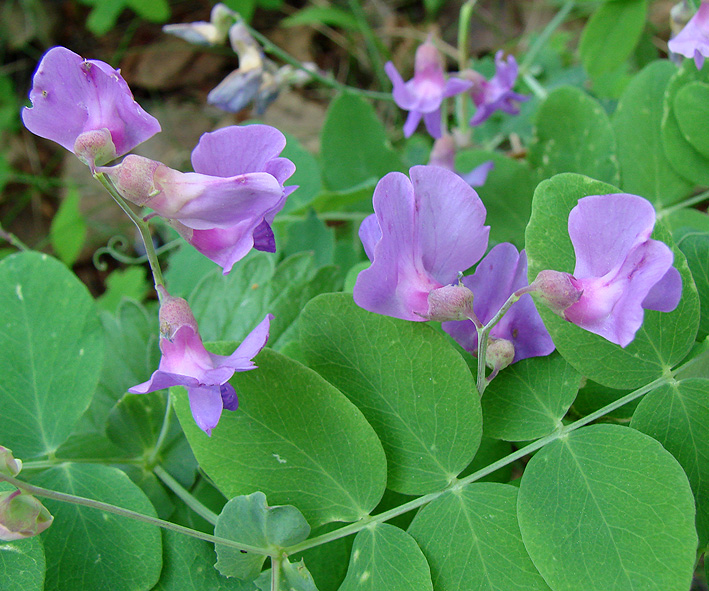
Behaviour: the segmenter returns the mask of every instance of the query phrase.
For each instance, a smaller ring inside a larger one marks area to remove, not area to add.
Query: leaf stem
[[[503,467],[508,465],[556,440],[561,438],[661,386],[674,381],[673,372],[667,374],[590,414],[543,437],[460,480],[455,481],[442,490],[419,497],[402,505],[374,516],[368,516],[358,522],[343,527],[328,533],[309,539],[285,549],[286,554],[294,554],[358,532],[372,524],[384,522],[397,516],[420,507],[438,498],[451,490],[457,490],[482,478]]]
[[[171,398],[168,394],[166,397],[166,405],[164,417],[160,432],[158,438],[154,447],[147,460],[148,467],[152,467],[155,463],[167,436],[170,427],[171,419],[171,412],[172,408],[171,403]]]
[[[459,15],[458,30],[458,71],[461,72],[469,67],[469,57],[468,50],[470,26],[472,17],[477,0],[467,0],[461,7]],[[468,124],[468,98],[467,93],[462,93],[455,98],[456,110],[455,110],[459,131],[462,137],[468,136],[470,132]]]
[[[520,65],[520,70],[523,74],[527,72],[539,53],[547,43],[552,35],[556,30],[566,19],[566,18],[575,5],[575,0],[570,0],[564,4],[562,8],[548,24],[526,53]]]
[[[145,246],[146,252],[153,276],[156,290],[158,285],[164,285],[164,281],[158,259],[147,223],[135,213],[125,200],[120,195],[111,182],[102,172],[95,172],[94,176],[104,187],[115,201],[134,223],[138,229]]]
[[[0,481],[5,481],[18,488],[36,496],[100,510],[146,523],[196,538],[260,555],[269,556],[274,554],[263,548],[243,544],[230,540],[201,532],[127,509],[91,499],[59,492],[32,485],[4,474],[0,473]]]
[[[358,24],[360,31],[364,38],[367,49],[376,78],[381,89],[387,88],[389,81],[384,71],[384,67],[377,43],[377,39],[367,19],[359,0],[348,0],[348,4]]]
[[[282,556],[271,556],[271,591],[280,591],[280,578],[281,564]]]
[[[671,206],[664,208],[657,212],[657,218],[660,219],[674,212],[703,202],[709,198],[709,191],[704,191],[704,192]]]
[[[218,515],[205,506],[183,487],[165,470],[159,465],[153,466],[153,471],[158,478],[184,502],[187,506],[204,519],[213,525],[216,525]]]

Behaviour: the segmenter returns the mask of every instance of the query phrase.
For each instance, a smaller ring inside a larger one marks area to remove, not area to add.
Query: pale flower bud
[[[515,351],[513,343],[506,339],[502,339],[490,338],[486,352],[486,365],[494,370],[498,371],[507,367],[514,361]]]
[[[437,321],[465,320],[470,318],[473,314],[473,292],[462,284],[454,284],[445,286],[432,290],[428,295],[428,313],[425,317],[430,320]]]
[[[9,541],[27,538],[37,535],[48,528],[53,521],[53,517],[37,498],[18,490],[0,493],[0,540]]]
[[[186,299],[170,296],[162,285],[158,285],[158,290],[160,294],[161,303],[159,313],[160,334],[166,339],[171,340],[178,329],[184,326],[188,326],[192,328],[195,333],[198,333],[198,325]]]
[[[534,281],[531,285],[532,290],[537,292],[541,300],[553,311],[557,314],[563,317],[563,312],[569,307],[579,301],[583,293],[578,280],[568,273],[551,270],[544,270],[539,273]]]
[[[106,128],[82,132],[77,138],[75,142],[73,151],[80,161],[92,168],[96,165],[102,165],[116,158],[117,152],[110,131]]]
[[[22,468],[22,461],[14,458],[11,450],[0,445],[0,473],[14,477],[18,475]]]

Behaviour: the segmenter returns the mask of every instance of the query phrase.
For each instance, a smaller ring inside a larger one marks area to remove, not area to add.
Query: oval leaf
[[[199,464],[228,498],[263,490],[271,503],[296,506],[313,527],[331,521],[355,521],[370,513],[382,496],[386,479],[386,459],[377,436],[360,411],[340,392],[313,371],[278,353],[265,348],[256,358],[257,370],[236,374],[231,381],[238,395],[239,407],[235,412],[225,411],[210,438],[198,428],[191,415],[185,388],[171,388],[177,414]],[[225,346],[211,350],[224,354],[234,350]]]
[[[123,517],[76,505],[46,499],[42,501],[54,516],[53,525],[42,534],[47,562],[46,591],[74,591],[80,589],[110,589],[114,591],[146,591],[152,588],[159,578],[162,566],[162,552],[160,531],[157,527]],[[60,467],[53,468],[33,478],[32,483],[54,490],[101,501],[155,517],[155,510],[142,491],[118,469],[95,465],[64,464]]]
[[[395,319],[371,313],[358,307],[349,294],[324,294],[310,301],[299,318],[302,349],[309,365],[339,389],[360,408],[381,439],[387,458],[389,477],[387,488],[406,494],[423,494],[444,488],[465,468],[478,448],[482,430],[479,398],[470,372],[465,362],[441,334],[422,324]]]
[[[548,587],[532,563],[522,542],[516,515],[517,489],[513,486],[494,483],[476,483],[443,495],[420,510],[409,528],[409,533],[417,541],[430,565],[434,587],[438,591],[548,591]]]
[[[518,519],[524,543],[535,565],[554,591],[577,591],[581,589],[602,589],[606,591],[685,591],[689,588],[694,567],[697,538],[694,528],[694,503],[686,476],[677,462],[657,441],[630,428],[614,425],[597,425],[578,430],[540,450],[529,462],[522,478],[518,501]]]
[[[78,419],[90,404],[98,379],[103,360],[104,338],[91,296],[86,288],[62,263],[45,255],[33,252],[22,252],[0,260],[0,337],[5,344],[0,349],[0,413],[3,418],[2,444],[12,449],[17,457],[25,459],[54,452],[68,437]]]

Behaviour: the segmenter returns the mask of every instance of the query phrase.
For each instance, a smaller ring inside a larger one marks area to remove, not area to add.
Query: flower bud
[[[53,517],[37,498],[18,490],[0,493],[0,540],[9,541],[27,538],[37,535],[48,528],[53,521]]]
[[[106,128],[92,130],[81,133],[77,138],[75,142],[73,152],[82,162],[92,168],[96,165],[101,165],[111,161],[117,157],[117,152],[110,131]]]
[[[161,163],[144,157],[131,154],[125,157],[121,163],[113,167],[102,170],[110,179],[122,197],[139,206],[145,205],[160,190],[155,187],[155,174],[159,167],[167,168]]]
[[[584,290],[580,288],[580,284],[576,278],[567,273],[551,270],[544,270],[539,273],[534,281],[531,285],[531,288],[538,293],[541,300],[553,311],[558,315],[563,316],[563,311],[580,300]]]
[[[169,295],[164,286],[159,285],[158,290],[160,295],[161,303],[159,313],[160,333],[165,338],[170,341],[179,328],[186,325],[191,327],[198,334],[198,325],[186,299],[175,297]]]
[[[462,284],[453,284],[434,289],[428,293],[428,313],[425,317],[429,320],[438,321],[465,320],[469,318],[473,315],[473,292]]]
[[[0,473],[8,475],[13,477],[18,475],[22,468],[22,461],[15,459],[10,449],[0,446]]]
[[[490,338],[486,353],[486,365],[494,370],[498,371],[507,367],[514,361],[515,353],[515,349],[513,343],[506,339],[502,339]]]

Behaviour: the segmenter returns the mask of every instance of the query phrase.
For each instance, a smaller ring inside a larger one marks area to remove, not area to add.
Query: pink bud
[[[0,473],[8,475],[13,477],[18,475],[22,468],[22,462],[14,458],[11,450],[0,445]]]
[[[550,270],[543,270],[537,276],[531,286],[533,290],[539,294],[539,298],[553,311],[557,314],[563,316],[563,311],[580,300],[584,290],[580,288],[580,284],[576,278],[567,273]]]
[[[470,318],[473,314],[473,292],[462,284],[454,284],[431,290],[428,295],[428,310],[427,319],[441,322],[455,320],[465,320]]]
[[[37,535],[48,528],[53,521],[53,517],[37,498],[18,490],[0,493],[0,540],[9,541],[27,538]]]
[[[496,372],[507,367],[514,361],[515,353],[514,345],[510,340],[502,339],[490,338],[486,353],[486,365],[496,371]]]
[[[116,166],[102,170],[114,185],[123,198],[139,206],[143,206],[160,190],[156,188],[154,178],[159,167],[167,168],[161,163],[144,157],[131,154],[125,157],[121,163]]]
[[[159,285],[158,290],[160,294],[161,304],[159,314],[160,331],[164,338],[171,340],[178,329],[184,326],[189,326],[198,334],[198,325],[186,299],[170,296],[167,292],[163,285]]]
[[[93,168],[97,162],[99,164],[109,162],[117,157],[117,152],[110,131],[106,128],[92,130],[81,133],[76,140],[73,151],[76,156],[85,164]]]

